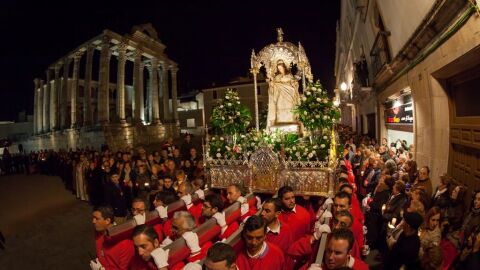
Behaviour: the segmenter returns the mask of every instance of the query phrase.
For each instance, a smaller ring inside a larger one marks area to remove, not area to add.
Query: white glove
[[[257,209],[261,209],[262,207],[262,202],[259,196],[255,196],[256,200],[256,205]]]
[[[247,203],[247,199],[245,197],[241,196],[237,199],[237,202],[241,202],[239,203],[243,204]]]
[[[188,263],[188,264],[184,266],[183,270],[202,270],[202,266],[200,264],[196,263]]]
[[[90,266],[92,270],[100,270],[105,269],[101,264],[98,259],[97,257],[95,260],[90,260]]]
[[[151,253],[151,255],[158,269],[165,267],[168,267],[168,259],[169,249],[165,250],[162,248],[155,248]]]
[[[138,214],[133,217],[136,223],[136,225],[140,225],[145,224],[146,218],[145,214]]]
[[[319,264],[313,263],[315,264],[311,264],[307,270],[322,270],[321,265]]]
[[[243,204],[241,206],[241,216],[242,216],[249,212],[249,204],[247,203]]]
[[[168,245],[174,242],[167,236],[162,242],[160,245],[160,248],[166,247]]]
[[[194,254],[200,252],[201,249],[199,245],[199,239],[197,234],[193,232],[189,231],[187,232],[185,232],[182,236],[185,240],[187,245],[189,248],[191,252],[191,254]]]
[[[213,217],[216,221],[219,226],[223,227],[227,226],[226,222],[225,213],[223,212],[218,212],[214,214]]]
[[[323,223],[325,223],[326,219],[327,218],[331,218],[333,217],[331,212],[329,210],[325,210],[321,216],[319,220],[320,221]]]
[[[314,233],[313,235],[316,240],[319,240],[322,234],[325,233],[330,233],[331,231],[330,227],[326,224],[318,224],[318,226],[316,221],[315,226]]]
[[[322,206],[322,207],[324,210],[327,209],[328,206],[333,204],[333,200],[329,197],[327,197],[327,198],[324,202]]]
[[[182,202],[183,200],[188,210],[192,205],[192,199],[190,194],[188,194],[181,197]]]
[[[221,228],[221,234],[222,234],[226,231],[228,227],[226,222],[225,213],[223,212],[218,212],[214,214],[213,217],[216,221],[217,223]]]
[[[200,190],[196,190],[195,193],[201,200],[204,200],[205,198],[205,194],[203,190],[199,189]]]
[[[156,211],[157,211],[160,218],[165,219],[163,218],[168,218],[168,206],[166,207],[162,206],[158,206],[156,209]]]

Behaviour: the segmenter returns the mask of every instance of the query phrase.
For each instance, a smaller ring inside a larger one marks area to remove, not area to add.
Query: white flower
[[[259,139],[256,137],[254,137],[253,140],[256,141]]]
[[[227,117],[230,119],[233,119],[233,117],[231,116]]]
[[[321,102],[321,98],[316,98],[317,102]]]
[[[327,140],[329,138],[326,136],[327,135],[323,136],[323,139]]]
[[[221,153],[217,153],[216,156],[218,158],[222,157]]]
[[[236,115],[239,116],[240,114],[240,112],[236,112]]]
[[[306,95],[310,95],[311,93],[311,92],[307,90],[306,93]]]
[[[232,104],[231,103],[227,103],[227,106],[232,106]]]
[[[321,148],[325,148],[325,144],[321,144],[320,147]]]
[[[296,151],[297,150],[295,146],[294,147],[293,145],[292,150]]]
[[[239,100],[238,102],[237,100],[237,104],[240,104]]]
[[[219,108],[223,108],[225,106],[221,105],[220,104]]]
[[[220,118],[223,120],[225,120],[225,117],[223,116]]]
[[[307,115],[309,113],[306,111],[304,111],[304,115]]]
[[[315,87],[311,87],[312,90],[317,90],[317,88]]]
[[[315,145],[311,148],[316,149],[319,147],[316,145]]]
[[[220,137],[220,140],[223,141],[225,139],[222,137]]]
[[[320,115],[316,114],[318,115],[315,115],[315,118],[318,119],[320,118]]]
[[[227,95],[226,97],[225,95],[225,99],[227,99],[227,100],[231,98]]]
[[[215,141],[216,138],[214,137],[213,136],[211,140],[214,141]]]
[[[300,157],[301,153],[300,155],[300,152],[296,152],[295,155],[298,157]]]
[[[308,158],[312,158],[313,156],[312,152],[311,154],[310,152],[308,155]]]
[[[225,148],[229,151],[232,149],[228,146],[225,146]]]
[[[244,138],[247,137],[243,134],[239,135],[242,137],[240,138]]]
[[[304,96],[302,96],[302,100],[305,101],[308,99]]]
[[[253,148],[255,145],[255,143],[252,142],[251,145]]]
[[[248,121],[246,121],[245,124],[247,126],[251,123]]]
[[[324,99],[323,102],[323,103],[327,104],[325,103],[328,103],[328,99]]]
[[[327,116],[325,114],[323,117],[323,120],[326,120],[327,118]]]
[[[217,152],[220,152],[222,150],[219,148],[217,148]]]

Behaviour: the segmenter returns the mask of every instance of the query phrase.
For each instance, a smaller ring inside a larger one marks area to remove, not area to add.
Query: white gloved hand
[[[156,212],[157,211],[160,218],[165,219],[163,218],[168,218],[168,205],[167,207],[163,206],[159,206],[156,208]]]
[[[164,250],[164,249],[159,247],[159,248],[154,249],[151,253],[151,255],[158,269],[165,267],[168,267],[168,258],[169,250]]]
[[[322,270],[321,265],[319,264],[313,263],[315,264],[311,264],[307,270]]]
[[[257,209],[261,209],[262,207],[262,202],[259,196],[255,196],[256,200],[256,205]]]
[[[197,234],[193,232],[189,231],[187,232],[186,232],[181,236],[185,239],[186,243],[190,250],[192,255],[196,253],[200,252],[201,249],[199,245],[199,239]]]
[[[330,233],[331,231],[329,225],[325,224],[318,224],[318,226],[316,221],[315,226],[314,233],[313,235],[316,240],[319,240],[322,234],[325,233]]]
[[[99,261],[97,257],[95,260],[90,260],[90,266],[92,270],[101,270],[105,269]]]
[[[225,215],[225,213],[223,212],[218,212],[216,213],[212,216],[216,221],[219,226],[223,227],[227,226]]]
[[[160,245],[161,248],[165,247],[170,244],[174,242],[167,236],[162,242]]]
[[[319,220],[320,221],[323,223],[325,223],[327,218],[331,218],[333,217],[332,213],[328,210],[325,210],[321,216]]]
[[[196,263],[191,263],[191,262],[187,264],[186,264],[182,270],[202,270],[202,266],[200,264]]]
[[[192,199],[190,194],[188,194],[183,196],[182,195],[181,199],[185,204],[188,210],[192,205]]]
[[[322,206],[322,209],[324,206],[324,209],[327,209],[327,207],[333,204],[333,200],[329,197],[327,197],[327,198],[324,202]]]
[[[226,231],[228,227],[226,222],[225,213],[223,212],[218,212],[214,214],[213,217],[216,221],[217,223],[221,228],[221,234],[222,234]]]
[[[203,190],[199,189],[200,190],[196,190],[195,193],[201,200],[204,200],[205,198],[205,194]]]
[[[244,204],[247,203],[247,199],[245,197],[241,196],[235,201],[242,203],[240,204]]]
[[[249,211],[249,204],[247,203],[243,203],[245,204],[242,204],[240,209],[241,211],[241,216],[242,216],[248,213]]]
[[[138,214],[133,217],[136,223],[136,225],[140,225],[145,224],[146,218],[145,214]]]

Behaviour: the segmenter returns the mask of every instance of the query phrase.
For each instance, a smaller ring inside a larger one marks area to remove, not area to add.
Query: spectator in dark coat
[[[444,175],[440,177],[440,182],[438,186],[433,194],[431,201],[430,207],[439,207],[442,211],[443,214],[449,206],[450,204],[450,191],[449,193],[451,182],[451,178],[448,176]]]
[[[114,212],[115,220],[117,224],[121,224],[125,221],[127,214],[127,203],[125,193],[125,188],[121,183],[120,185],[119,177],[118,173],[113,173],[111,176],[111,181],[108,182],[105,187],[105,195],[106,203],[112,207]]]

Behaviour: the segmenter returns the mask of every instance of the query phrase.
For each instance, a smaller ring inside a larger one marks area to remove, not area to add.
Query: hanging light
[[[342,91],[346,91],[348,86],[347,85],[345,82],[343,82],[340,84],[340,88]]]

